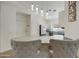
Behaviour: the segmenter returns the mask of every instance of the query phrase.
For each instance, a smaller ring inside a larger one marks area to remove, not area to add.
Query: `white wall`
[[[44,20],[39,14],[33,13],[32,12],[31,19],[31,36],[39,36],[39,25],[45,26]]]
[[[1,32],[1,40],[0,38],[1,42],[1,48],[0,46],[1,50],[2,51],[3,51],[7,50],[11,48],[10,43],[11,38],[15,37],[15,32],[16,34],[15,30],[16,32],[16,16],[15,9],[6,5],[2,4],[1,7],[1,28],[0,26]]]
[[[16,12],[20,12],[27,13],[26,10],[27,9],[23,7],[25,6],[22,6],[16,2],[1,2],[0,11],[0,52],[6,51],[11,49],[11,39],[15,37],[16,37]]]
[[[65,25],[65,17],[64,19],[65,15],[65,11],[61,11],[60,13],[59,11],[59,25],[62,27],[66,26]]]
[[[45,20],[45,22],[48,28],[56,26],[55,25],[55,24],[59,24],[58,21],[58,19],[50,19],[52,20],[49,19],[47,20]]]
[[[16,15],[16,36],[19,37],[26,36],[30,36],[30,22],[31,20],[30,15],[28,15],[23,13],[17,12]]]
[[[77,8],[76,6],[77,13],[76,11],[77,15],[76,13],[77,17],[76,15],[76,21],[72,22],[68,22],[68,3],[66,1],[65,8],[65,36],[73,39],[78,39],[79,37],[79,26],[78,28],[79,22],[79,2],[77,0]]]

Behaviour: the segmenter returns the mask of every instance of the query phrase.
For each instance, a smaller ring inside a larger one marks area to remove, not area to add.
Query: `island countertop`
[[[63,40],[63,36],[59,35],[55,35],[53,36],[25,36],[13,38],[12,40],[19,41],[32,41],[37,40],[41,40],[42,43],[49,43],[50,39],[58,39]]]

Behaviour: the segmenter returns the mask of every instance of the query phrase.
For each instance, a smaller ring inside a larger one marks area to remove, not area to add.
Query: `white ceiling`
[[[61,11],[64,10],[64,2],[66,1],[18,1],[18,3],[22,4],[24,6],[28,9],[30,9],[32,3],[35,5],[39,5],[39,9],[43,8],[43,9],[45,12],[50,9],[53,9],[51,10],[56,9],[57,11]]]

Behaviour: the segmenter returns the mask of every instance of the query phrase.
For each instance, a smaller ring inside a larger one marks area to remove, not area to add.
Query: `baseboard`
[[[6,50],[8,51],[0,52],[0,54],[6,54],[11,52],[13,50]]]
[[[4,54],[11,51],[13,49],[10,48],[8,49],[4,49],[0,50],[0,54]]]

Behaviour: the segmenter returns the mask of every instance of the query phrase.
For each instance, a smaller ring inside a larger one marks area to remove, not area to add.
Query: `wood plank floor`
[[[9,51],[6,51],[2,53],[0,53],[0,58],[7,58],[11,56],[12,54],[13,56],[13,51],[11,50],[7,50]]]

